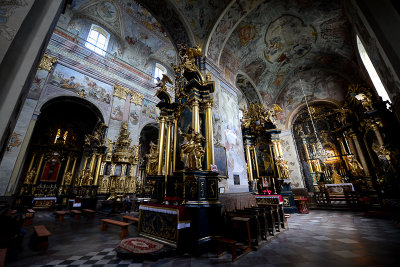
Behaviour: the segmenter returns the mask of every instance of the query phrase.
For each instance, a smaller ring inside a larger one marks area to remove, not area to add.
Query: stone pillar
[[[359,156],[360,162],[362,165],[364,169],[366,176],[369,176],[370,174],[367,163],[366,161],[360,145],[358,141],[358,139],[355,133],[353,133],[350,135],[354,142],[357,152]]]
[[[212,113],[212,100],[210,100],[205,103],[206,106],[205,111],[206,139],[206,161],[207,163],[206,170],[211,170],[210,166],[215,164],[214,155],[214,149],[213,134]]]
[[[164,150],[165,129],[165,125],[166,119],[164,116],[160,116],[158,120],[160,125],[159,135],[158,146],[158,157],[157,175],[162,175],[163,168]]]

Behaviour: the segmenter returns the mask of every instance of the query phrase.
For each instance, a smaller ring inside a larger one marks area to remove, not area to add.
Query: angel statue
[[[354,155],[349,155],[347,156],[349,167],[350,167],[350,171],[352,175],[357,176],[364,176],[364,173],[363,168],[356,158],[355,159]]]
[[[372,97],[371,93],[367,92],[369,93],[361,93],[356,95],[355,98],[359,101],[360,101],[362,105],[366,110],[367,111],[371,111],[373,110],[372,101],[371,97]]]
[[[179,128],[179,133],[184,137],[185,143],[181,145],[181,154],[180,152],[181,159],[185,164],[186,169],[191,170],[201,170],[202,165],[201,163],[204,156],[205,152],[202,146],[202,143],[205,139],[200,132],[195,132],[190,126],[187,133],[183,133]]]
[[[173,84],[172,80],[165,74],[164,73],[162,79],[159,77],[156,78],[157,82],[155,88],[159,88],[158,89],[155,95],[157,95],[162,91],[167,91],[166,83]]]
[[[279,113],[283,111],[281,107],[279,105],[275,104],[273,104],[273,107],[269,109],[266,116],[268,121],[269,121],[275,125],[276,123],[276,119],[277,113]]]

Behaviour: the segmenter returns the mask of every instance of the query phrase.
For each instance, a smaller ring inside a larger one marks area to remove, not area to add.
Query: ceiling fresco
[[[216,21],[224,9],[231,0],[172,0],[173,2],[186,19],[190,27],[195,39],[196,43],[202,45],[205,39],[211,31]]]
[[[232,33],[224,48],[237,57],[240,66],[239,70],[247,74],[256,86],[266,104],[271,101],[275,102],[280,92],[286,88],[291,87],[291,83],[296,81],[298,73],[315,69],[323,69],[327,72],[342,72],[349,77],[355,72],[355,57],[349,22],[343,13],[342,5],[340,0],[332,1],[309,1],[274,0],[265,2],[249,13],[239,24]]]
[[[154,59],[168,66],[172,63],[176,63],[176,50],[167,33],[164,27],[153,17],[149,11],[137,2],[132,0],[74,0],[71,5],[71,9],[73,13],[73,18],[83,18],[93,20],[113,33],[120,41],[121,46],[118,50],[117,55],[130,63],[143,69],[146,67],[147,59]],[[69,25],[69,30],[75,27],[76,22]]]

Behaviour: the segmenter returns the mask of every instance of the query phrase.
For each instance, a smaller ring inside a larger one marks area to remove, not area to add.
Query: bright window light
[[[165,67],[157,63],[156,64],[154,76],[154,83],[157,83],[157,78],[162,79],[163,74],[166,74],[167,72]]]
[[[379,77],[367,53],[358,35],[357,36],[357,44],[360,56],[367,71],[377,91],[378,95],[382,97],[383,101],[387,101],[391,104],[391,101],[388,94]]]
[[[86,47],[95,52],[99,54],[104,56],[107,48],[110,35],[110,34],[100,27],[96,25],[93,24],[88,35],[87,40],[85,44]]]

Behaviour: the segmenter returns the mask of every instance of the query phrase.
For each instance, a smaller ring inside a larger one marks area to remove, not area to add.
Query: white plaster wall
[[[8,147],[0,164],[0,195],[5,195],[7,191],[10,193],[15,185],[9,183],[16,161],[21,149],[21,146],[23,142],[30,122],[32,118],[33,113],[37,103],[37,100],[27,99],[26,100],[23,107],[14,129],[13,135],[14,135],[18,138],[16,139],[11,138]],[[19,143],[18,145],[14,145],[10,146],[13,142],[15,144]]]

